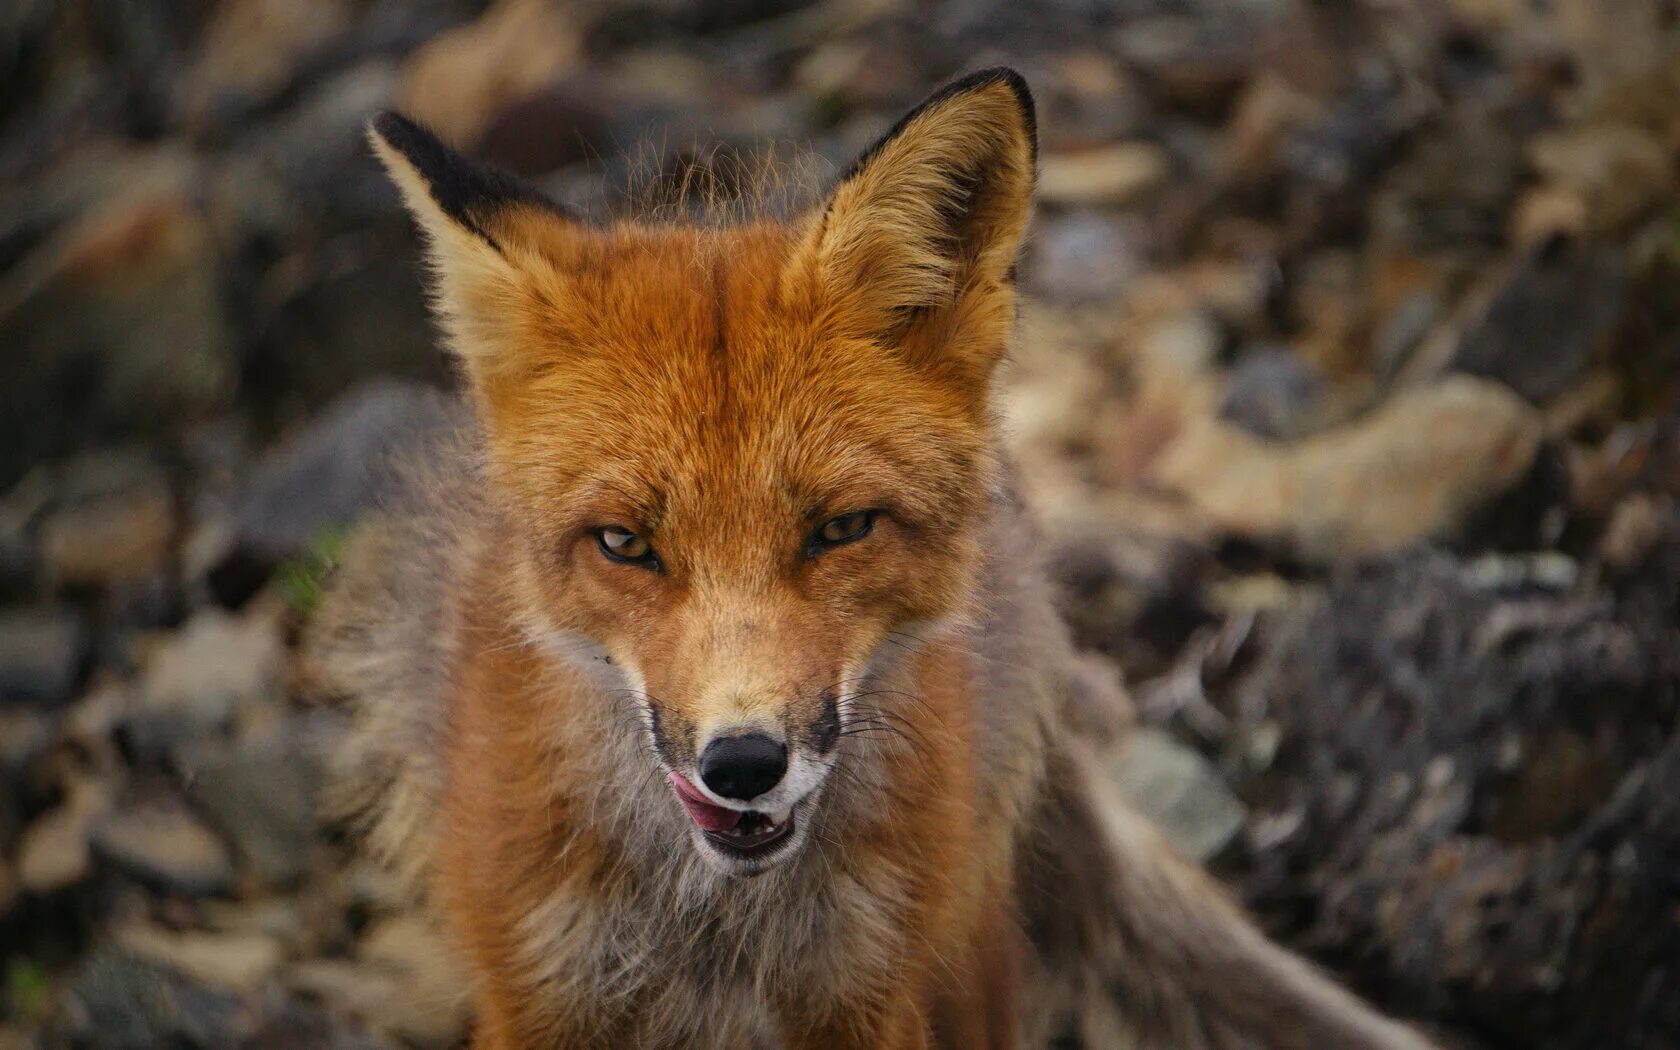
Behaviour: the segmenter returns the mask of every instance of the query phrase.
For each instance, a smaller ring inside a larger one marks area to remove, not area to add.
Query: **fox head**
[[[599,690],[644,732],[701,853],[727,873],[757,873],[796,854],[848,735],[890,721],[893,712],[859,699],[901,646],[960,624],[971,603],[995,471],[988,388],[1015,321],[1014,262],[1028,218],[1037,158],[1032,100],[1018,73],[994,68],[956,82],[915,108],[847,170],[821,205],[791,220],[753,220],[718,229],[628,222],[595,226],[569,215],[530,188],[460,157],[415,124],[388,112],[371,123],[371,139],[429,241],[436,313],[465,375],[484,431],[490,493],[510,537],[505,555],[528,637],[562,658],[609,668],[622,688]]]

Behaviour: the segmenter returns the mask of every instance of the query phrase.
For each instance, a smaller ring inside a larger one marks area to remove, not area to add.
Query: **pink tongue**
[[[680,774],[673,772],[669,774],[670,783],[695,823],[704,830],[714,832],[733,830],[743,818],[743,813],[715,805],[705,800],[693,786]]]

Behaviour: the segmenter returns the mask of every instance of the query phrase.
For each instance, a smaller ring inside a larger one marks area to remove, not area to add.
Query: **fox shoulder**
[[[303,641],[313,689],[346,711],[350,722],[331,758],[331,788],[325,803],[331,816],[355,826],[372,852],[416,892],[430,860],[434,818],[443,786],[452,641],[449,627],[462,569],[482,540],[481,459],[472,427],[459,417],[447,434],[408,453],[394,468],[400,482],[385,506],[358,523]]]

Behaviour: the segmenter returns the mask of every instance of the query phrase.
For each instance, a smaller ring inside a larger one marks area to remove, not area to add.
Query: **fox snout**
[[[780,783],[788,768],[788,749],[784,743],[758,731],[743,734],[714,736],[700,752],[698,771],[703,784],[715,794],[724,798],[746,802],[768,793]]]
[[[831,765],[833,749],[839,738],[839,709],[833,698],[827,692],[817,697],[794,696],[782,703],[733,704],[728,711],[709,710],[699,717],[679,704],[655,709],[651,724],[654,746],[667,767],[667,778],[678,802],[691,821],[701,852],[729,874],[755,875],[795,855],[806,836],[811,813]]]

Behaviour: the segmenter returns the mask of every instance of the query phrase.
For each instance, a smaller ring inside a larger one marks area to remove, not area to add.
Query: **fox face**
[[[987,391],[1014,322],[1013,263],[1028,215],[1035,162],[1032,101],[1018,75],[998,69],[968,77],[925,102],[854,164],[822,205],[790,221],[751,221],[720,229],[634,223],[593,226],[565,213],[531,189],[455,155],[418,126],[390,113],[372,123],[372,140],[430,241],[437,310],[483,425],[490,480],[523,629],[530,643],[602,680],[601,698],[638,726],[701,855],[728,875],[757,874],[798,854],[826,792],[847,790],[828,776],[853,735],[891,730],[895,713],[872,687],[885,666],[917,641],[960,626],[972,600],[995,464]]]

